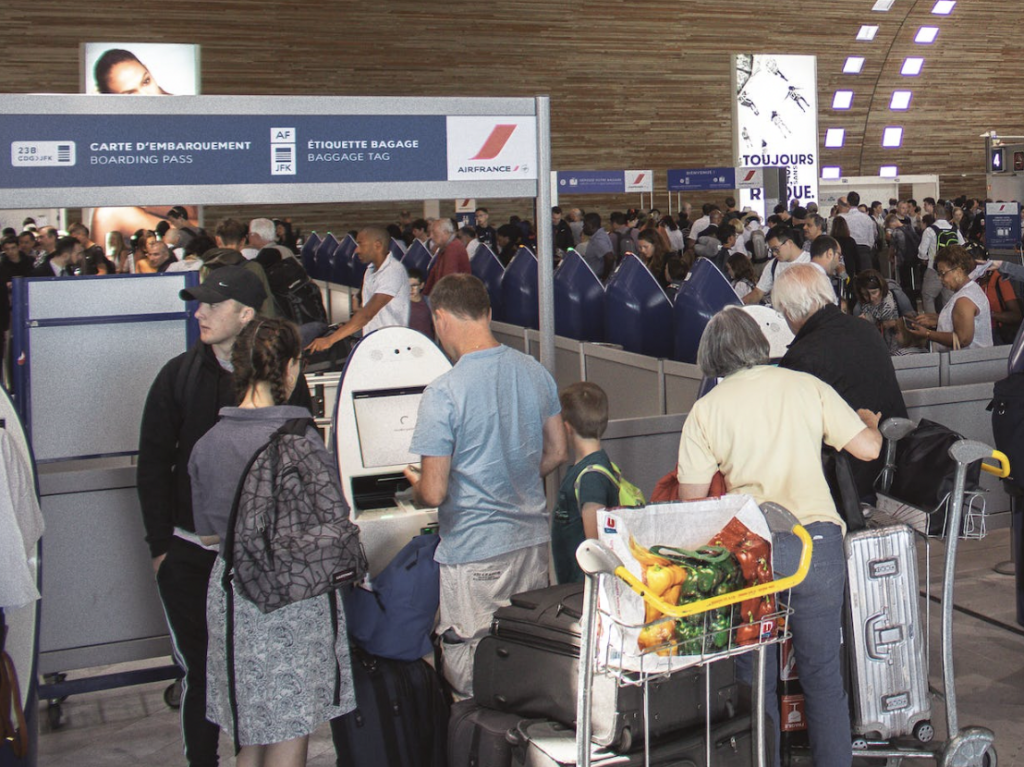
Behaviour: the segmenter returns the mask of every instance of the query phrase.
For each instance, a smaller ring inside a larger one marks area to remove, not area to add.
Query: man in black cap
[[[232,377],[231,354],[235,340],[244,327],[255,318],[267,295],[259,277],[243,267],[227,266],[213,271],[200,286],[180,291],[182,300],[199,302],[195,314],[201,339],[188,351],[170,360],[157,375],[148,395],[142,419],[137,471],[138,493],[158,587],[165,610],[177,661],[184,670],[181,716],[186,759],[192,767],[216,765],[219,728],[206,720],[206,597],[208,581],[218,548],[204,546],[195,532],[187,464],[195,443],[216,423],[220,408],[237,404]],[[312,406],[305,379],[301,375],[289,404]]]

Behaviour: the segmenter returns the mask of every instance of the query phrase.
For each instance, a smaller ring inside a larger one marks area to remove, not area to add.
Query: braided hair
[[[288,320],[257,317],[246,325],[235,341],[232,353],[233,376],[237,400],[241,402],[250,388],[262,381],[269,383],[275,405],[282,405],[288,400],[287,371],[289,363],[301,356],[302,349],[298,328]]]

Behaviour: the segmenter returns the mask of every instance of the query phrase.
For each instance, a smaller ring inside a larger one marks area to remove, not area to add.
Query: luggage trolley
[[[648,591],[647,587],[628,570],[612,550],[596,540],[583,541],[577,552],[577,560],[586,575],[577,704],[576,766],[587,767],[591,764],[591,709],[594,674],[612,675],[618,684],[643,686],[644,705],[644,764],[650,764],[647,686],[652,681],[678,671],[706,665],[726,658],[756,651],[753,680],[752,747],[757,755],[755,764],[762,767],[766,764],[765,708],[763,679],[766,667],[766,650],[769,645],[780,643],[790,636],[785,619],[792,612],[781,597],[805,578],[810,566],[813,545],[810,536],[789,512],[776,504],[766,503],[759,506],[772,533],[791,532],[800,537],[803,547],[798,569],[794,574],[737,591],[682,605],[671,605]],[[642,652],[640,672],[626,671],[609,660],[614,651],[599,652],[597,641],[599,611],[601,616],[625,629],[645,629],[703,613],[703,630],[700,635],[647,648]],[[730,621],[725,647],[710,651],[706,649],[722,642],[712,641],[723,634],[723,626],[710,626],[714,611],[737,604],[745,600],[778,594],[775,611],[760,618],[755,642],[742,646],[734,640],[741,623]],[[664,615],[651,623],[627,624],[598,604],[599,578],[603,576],[620,578],[647,603]],[[701,650],[669,670],[655,662],[655,653],[679,649],[688,652],[695,644]],[[705,763],[711,765],[713,742],[710,716],[706,716],[704,735]],[[704,709],[711,712],[709,673],[706,678]]]
[[[947,516],[945,525],[946,551],[942,584],[940,645],[944,695],[946,708],[947,740],[928,748],[895,747],[886,741],[875,741],[859,738],[854,741],[853,753],[857,758],[886,759],[889,764],[900,764],[903,759],[932,758],[942,767],[996,767],[997,761],[993,731],[977,726],[961,727],[959,723],[953,662],[953,594],[958,543],[961,538],[983,538],[985,534],[985,509],[983,492],[966,490],[968,468],[974,463],[988,459],[998,462],[998,467],[985,463],[981,464],[982,470],[1001,478],[1009,475],[1009,463],[1006,455],[976,440],[959,440],[949,448],[949,454],[956,464],[953,487],[938,509],[931,511],[917,510],[920,514],[936,513],[946,506]],[[882,424],[881,430],[886,440],[886,464],[880,479],[880,494],[892,485],[896,442],[914,428],[914,422],[896,417]],[[918,530],[926,542],[926,593],[930,600],[930,538],[925,531]],[[927,610],[926,631],[930,628],[930,609]]]

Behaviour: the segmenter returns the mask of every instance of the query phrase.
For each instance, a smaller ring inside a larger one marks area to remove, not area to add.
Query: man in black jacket
[[[159,592],[165,609],[177,661],[185,671],[181,711],[186,758],[192,767],[217,765],[218,727],[206,721],[206,594],[210,573],[217,554],[217,547],[204,547],[195,532],[187,464],[194,444],[216,423],[220,408],[238,404],[231,372],[231,349],[240,331],[257,316],[257,310],[267,297],[259,277],[241,266],[229,266],[214,270],[200,287],[181,291],[181,299],[200,302],[195,314],[201,338],[190,350],[170,360],[158,374],[150,390],[143,413],[137,471],[138,492]],[[301,377],[289,403],[310,407],[311,401],[305,379]]]
[[[892,417],[907,417],[907,411],[887,347],[873,324],[843,313],[834,303],[835,293],[823,270],[812,264],[795,264],[777,277],[772,292],[773,306],[783,313],[795,337],[779,366],[811,374],[832,386],[853,409],[863,408],[881,414],[881,420]],[[881,456],[874,461],[866,462],[851,459],[851,466],[861,500],[873,498],[873,484],[885,461]]]

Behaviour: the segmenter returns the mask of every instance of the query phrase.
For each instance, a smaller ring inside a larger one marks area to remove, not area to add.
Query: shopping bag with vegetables
[[[601,510],[598,517],[599,537],[648,588],[670,604],[684,604],[741,589],[760,578],[771,579],[769,528],[755,501],[750,496],[732,495],[703,501],[654,504],[639,510]],[[699,662],[705,655],[737,646],[742,640],[758,641],[739,630],[746,622],[744,610],[755,620],[762,607],[759,600],[676,619],[667,617],[645,602],[618,578],[602,578],[600,593],[601,628],[598,640],[607,663],[629,670],[672,670]]]

